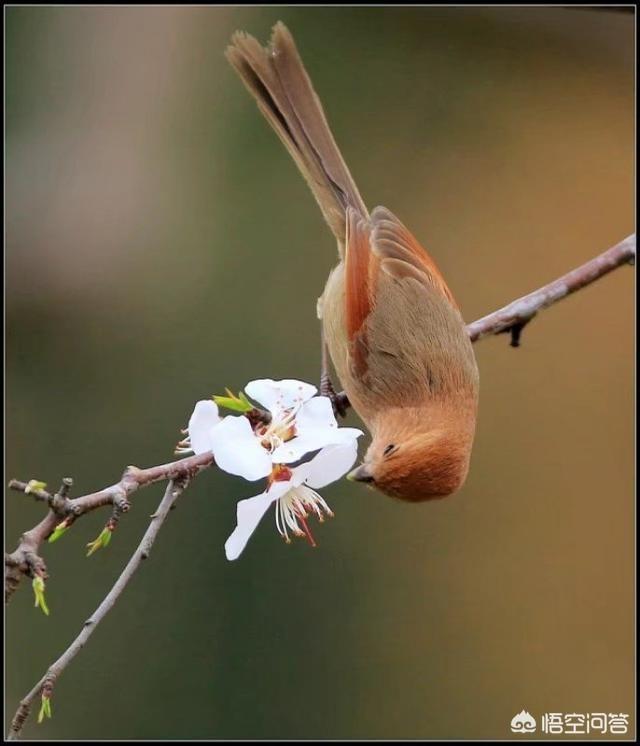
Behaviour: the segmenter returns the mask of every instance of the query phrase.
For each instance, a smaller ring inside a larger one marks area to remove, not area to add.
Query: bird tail
[[[293,158],[312,191],[329,226],[337,238],[340,248],[344,245],[347,207],[351,207],[364,217],[368,217],[368,212],[332,135],[321,104],[298,53],[293,39],[287,28],[280,22],[275,25],[269,45],[264,49],[255,38],[243,32],[236,32],[226,52],[226,56],[256,101],[261,111],[278,135]]]

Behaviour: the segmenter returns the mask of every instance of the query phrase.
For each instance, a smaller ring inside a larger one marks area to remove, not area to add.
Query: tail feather
[[[351,207],[364,217],[368,217],[368,212],[332,135],[321,104],[298,53],[291,34],[281,22],[274,27],[270,45],[265,49],[252,37],[242,32],[236,32],[226,52],[227,57],[254,98],[265,117],[279,136],[309,185],[322,211],[342,250],[345,239],[347,207]]]

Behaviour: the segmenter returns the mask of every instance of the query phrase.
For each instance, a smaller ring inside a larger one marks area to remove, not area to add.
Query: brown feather
[[[429,283],[439,292],[456,308],[459,308],[447,284],[432,258],[422,247],[409,231],[386,207],[376,207],[371,214],[372,231],[371,242],[372,250],[383,260],[388,258],[402,261],[424,275],[424,278],[414,273],[413,276]],[[385,266],[386,272],[400,271],[403,275],[408,272],[399,265],[395,263]]]
[[[361,378],[366,372],[368,352],[366,333],[362,328],[371,311],[375,289],[372,262],[373,257],[370,248],[370,226],[352,209],[348,207],[345,248],[345,317],[347,337],[351,342],[350,355],[354,369]]]
[[[372,302],[372,297],[370,275],[370,264],[371,254],[369,240],[370,229],[367,223],[359,217],[350,207],[347,211],[347,220],[345,250],[346,284],[346,323],[348,339],[352,339],[361,328],[371,310]]]
[[[227,57],[256,101],[260,109],[290,153],[311,189],[329,226],[337,238],[340,250],[344,244],[346,208],[351,207],[364,217],[368,217],[368,212],[331,133],[322,107],[304,67],[290,33],[281,22],[274,27],[270,46],[264,49],[255,38],[242,32],[235,33],[226,52]]]

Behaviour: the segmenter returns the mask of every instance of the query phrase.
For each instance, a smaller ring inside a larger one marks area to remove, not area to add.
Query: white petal
[[[335,440],[333,444],[344,444],[349,443],[354,441],[364,433],[356,428],[346,428],[340,428],[337,432]]]
[[[339,428],[335,418],[330,400],[326,397],[315,397],[303,404],[297,415],[295,422],[297,435],[274,450],[272,457],[274,463],[291,463],[300,459],[306,454],[332,444],[343,443],[353,439],[363,433],[353,428]]]
[[[270,505],[289,490],[290,486],[288,482],[275,482],[268,491],[257,496],[240,501],[237,506],[237,526],[225,543],[225,553],[228,560],[235,560],[241,554],[260,521]]]
[[[245,393],[273,413],[278,414],[285,410],[301,404],[314,396],[317,391],[316,387],[301,381],[290,379],[275,381],[271,379],[259,379],[248,383],[245,389]]]
[[[311,470],[311,462],[321,454],[319,454],[310,461],[309,461],[292,468],[291,469],[292,476],[291,477],[291,484],[293,487],[297,487],[301,485],[306,481]]]
[[[211,434],[212,428],[220,422],[220,418],[217,405],[212,400],[202,400],[197,402],[188,424],[188,434],[191,446],[191,450],[196,454],[204,453],[212,450],[211,439]]]
[[[211,447],[218,467],[232,474],[240,476],[250,481],[254,481],[270,474],[272,467],[272,461],[270,455],[261,445],[259,440],[255,435],[247,418],[243,416],[227,416],[212,430],[210,435]]]
[[[266,493],[247,499],[240,501],[237,506],[237,523],[236,527],[225,543],[225,553],[228,560],[233,560],[237,559],[244,549],[249,539],[272,502],[267,493]]]
[[[333,410],[331,402],[329,398],[324,396],[316,396],[310,400],[306,401],[296,416],[296,424],[298,432],[302,433],[306,430],[326,429],[331,430],[338,430],[338,425]]]
[[[272,459],[273,463],[288,464],[300,460],[304,455],[322,447],[324,443],[317,445],[315,440],[310,438],[305,438],[297,437],[280,445],[272,453]]]
[[[314,488],[321,488],[339,479],[351,469],[357,458],[357,441],[354,439],[342,444],[327,446],[313,459],[307,464],[301,465],[306,467],[305,483]]]

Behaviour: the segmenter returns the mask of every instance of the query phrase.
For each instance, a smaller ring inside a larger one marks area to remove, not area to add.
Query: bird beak
[[[357,481],[367,483],[371,483],[375,480],[368,469],[367,465],[363,464],[350,472],[346,477],[351,481]]]

